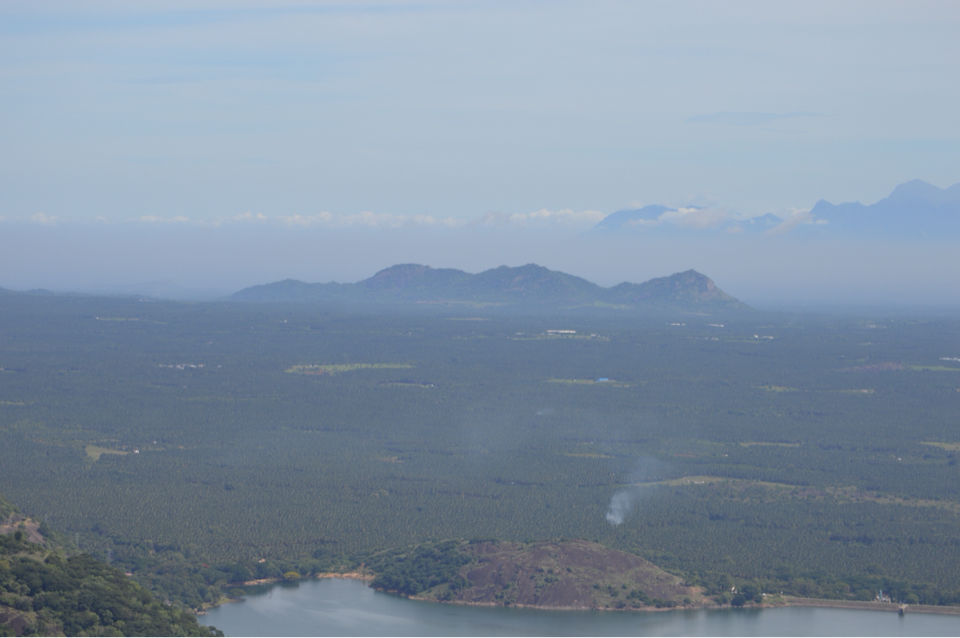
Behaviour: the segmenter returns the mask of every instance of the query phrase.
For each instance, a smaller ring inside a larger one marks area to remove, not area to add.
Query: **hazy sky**
[[[511,245],[510,229],[583,230],[616,209],[655,203],[708,206],[735,217],[809,209],[817,200],[876,202],[899,183],[917,177],[943,187],[960,181],[960,37],[960,2],[560,2],[326,2],[249,0],[166,2],[4,0],[0,9],[0,248],[36,262],[0,258],[1,285],[52,285],[65,254],[91,252],[119,234],[169,237],[163,248],[135,250],[123,267],[109,263],[97,277],[166,277],[155,265],[177,245],[175,226],[193,249],[245,267],[259,281],[280,274],[325,281],[347,271],[331,255],[348,243],[381,246],[366,256],[405,255],[440,266],[497,266],[499,253],[467,258],[448,247],[494,225],[502,230],[496,245]],[[274,249],[295,234],[321,233],[325,253],[282,268],[257,238],[269,225]],[[517,262],[551,260],[546,247],[518,248],[502,257]],[[397,233],[396,240],[355,233],[371,227]],[[363,277],[371,272],[370,259],[350,272]],[[687,246],[689,255],[711,252]]]

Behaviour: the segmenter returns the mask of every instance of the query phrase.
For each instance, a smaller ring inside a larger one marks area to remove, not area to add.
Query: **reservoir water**
[[[271,587],[249,595],[241,602],[227,604],[212,610],[200,621],[220,628],[228,636],[573,636],[581,635],[604,636],[953,636],[960,635],[960,616],[932,614],[908,613],[902,617],[892,612],[799,607],[653,612],[544,611],[527,609],[466,607],[413,601],[375,591],[360,581],[325,579]]]

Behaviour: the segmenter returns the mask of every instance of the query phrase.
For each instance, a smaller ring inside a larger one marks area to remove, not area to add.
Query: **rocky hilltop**
[[[426,600],[477,605],[494,605],[565,609],[640,609],[702,606],[705,602],[702,591],[640,557],[584,540],[521,542],[500,541],[452,541],[418,546],[406,552],[395,552],[383,557],[373,587]]]

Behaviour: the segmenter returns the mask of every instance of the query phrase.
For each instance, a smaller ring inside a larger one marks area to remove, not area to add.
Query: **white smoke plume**
[[[615,493],[612,497],[605,517],[610,524],[616,526],[620,525],[636,506],[638,498],[637,489],[626,489]]]
[[[662,461],[651,457],[642,457],[628,479],[632,485],[613,493],[605,517],[608,523],[614,526],[619,526],[638,508],[645,489],[650,487],[649,483],[662,480],[666,466]]]

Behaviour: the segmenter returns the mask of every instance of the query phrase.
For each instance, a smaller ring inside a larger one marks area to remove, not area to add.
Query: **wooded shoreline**
[[[883,603],[875,601],[864,601],[820,599],[784,596],[782,602],[767,604],[750,603],[742,607],[749,609],[773,609],[783,607],[812,607],[846,609],[898,613],[902,606],[897,603]],[[697,605],[666,607],[605,608],[568,606],[546,606],[522,604],[513,604],[509,607],[528,609],[535,609],[547,611],[584,611],[654,613],[677,611],[715,610],[735,608],[729,605],[704,603]],[[954,606],[920,605],[903,605],[905,613],[939,614],[960,616],[960,607]],[[504,605],[486,602],[440,601],[424,597],[407,597],[412,600],[475,607],[503,607]]]
[[[902,607],[905,613],[938,614],[960,616],[960,606],[946,606],[915,604],[910,605],[888,602],[809,598],[792,596],[779,596],[777,602],[762,604],[747,604],[743,608],[758,609],[772,609],[782,607],[812,607],[846,609],[898,613]],[[522,604],[511,604],[510,607],[548,611],[586,611],[654,613],[677,611],[689,611],[731,608],[727,605],[704,603],[703,604],[668,607],[601,608],[585,606],[557,606]],[[321,572],[303,580],[316,579],[320,580],[331,579],[354,580],[372,582],[376,576],[367,572],[351,571],[349,572]],[[411,600],[441,604],[474,607],[505,607],[505,605],[492,602],[439,601],[431,598],[419,596],[403,596]],[[286,581],[281,578],[266,578],[244,581],[243,586],[275,585]],[[208,609],[225,603],[242,602],[243,598],[228,598],[197,613],[202,616]]]

